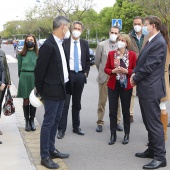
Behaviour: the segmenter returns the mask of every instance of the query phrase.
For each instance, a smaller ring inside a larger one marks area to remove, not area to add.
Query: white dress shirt
[[[63,46],[62,47],[63,40],[60,39],[54,35],[53,36],[59,48],[60,54],[61,54],[62,64],[63,68],[64,78],[65,83],[69,81],[68,74],[68,70],[67,66],[66,59],[64,51]]]
[[[75,40],[71,38],[70,51],[70,61],[69,62],[70,66],[70,70],[74,71],[74,47],[75,43],[74,42]],[[81,50],[80,43],[80,39],[76,40],[77,42],[78,53],[79,61],[79,71],[82,71],[81,56]]]
[[[148,40],[150,42],[160,31],[159,32],[150,37]]]

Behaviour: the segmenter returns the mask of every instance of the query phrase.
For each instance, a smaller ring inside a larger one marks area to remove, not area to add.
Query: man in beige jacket
[[[109,33],[109,39],[106,40],[99,43],[96,50],[95,62],[98,72],[97,82],[99,83],[99,93],[98,108],[97,113],[98,111],[98,118],[96,131],[98,132],[102,132],[103,128],[101,127],[105,124],[104,123],[103,119],[105,111],[105,107],[107,100],[108,93],[107,92],[107,86],[108,76],[109,75],[105,74],[104,70],[106,63],[109,51],[111,51],[117,49],[116,40],[117,37],[119,33],[119,27],[115,26],[114,26],[110,28]],[[120,125],[121,116],[120,111],[120,103],[118,107],[117,126],[117,130],[119,131],[123,131],[123,129]]]
[[[133,28],[134,28],[130,34],[129,35],[131,40],[131,44],[129,50],[133,51],[135,52],[137,57],[138,57],[141,50],[144,46],[146,43],[148,39],[146,35],[144,35],[144,32],[142,32],[143,25],[143,21],[142,17],[138,16],[134,18],[133,23]],[[134,103],[136,95],[136,87],[137,86],[133,87],[132,97],[131,98],[130,115],[130,119],[131,123],[134,122],[133,116],[134,110]]]

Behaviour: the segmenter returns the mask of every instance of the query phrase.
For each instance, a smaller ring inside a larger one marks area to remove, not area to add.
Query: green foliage
[[[89,43],[89,47],[92,48],[96,48],[97,47],[97,43]]]
[[[124,28],[120,31],[126,32],[124,33],[129,33],[129,31],[133,29],[133,23],[132,25],[134,17],[138,16],[142,16],[142,17],[146,15],[144,14],[142,6],[140,4],[136,4],[132,2],[130,2],[127,0],[123,0],[122,2],[122,6],[120,7],[119,3],[116,3],[114,6],[113,12],[112,13],[112,17],[115,18],[122,19],[123,27]]]

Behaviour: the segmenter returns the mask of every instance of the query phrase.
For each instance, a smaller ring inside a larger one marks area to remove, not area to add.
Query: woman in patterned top
[[[122,108],[123,119],[124,127],[124,134],[125,132],[124,138],[122,142],[122,144],[128,144],[129,140],[130,126],[130,110],[129,112],[131,99],[132,92],[132,88],[133,88],[130,84],[130,79],[132,72],[136,65],[136,59],[137,59],[136,55],[133,51],[129,51],[128,49],[130,45],[130,38],[128,35],[124,34],[120,34],[120,35],[117,39],[117,45],[118,49],[114,51],[109,52],[107,61],[104,72],[110,76],[107,84],[108,88],[109,107],[110,127],[111,135],[109,143],[109,145],[111,145],[115,143],[117,137],[116,135],[117,117],[118,101],[119,97],[120,97]]]

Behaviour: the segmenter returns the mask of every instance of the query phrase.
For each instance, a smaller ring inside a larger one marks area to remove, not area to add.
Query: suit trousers
[[[104,121],[103,120],[105,112],[105,108],[107,100],[108,94],[108,92],[107,81],[102,84],[99,84],[99,93],[98,108],[97,112],[98,114],[98,118],[97,125],[104,125]],[[120,108],[121,110],[120,98],[118,104],[118,108],[117,123],[119,124],[121,120],[121,115]]]
[[[160,100],[158,99],[144,99],[139,97],[139,102],[141,110],[143,120],[145,127],[148,132],[148,141],[149,139],[148,149],[150,149],[154,151],[154,159],[159,160],[164,160],[166,152],[165,149],[164,132],[162,123],[161,122],[160,115],[161,113],[159,103],[160,105]]]
[[[133,116],[134,110],[134,106],[136,95],[136,86],[134,86],[132,92],[131,102],[130,107],[130,115]]]
[[[44,118],[41,129],[40,138],[40,151],[41,157],[42,159],[47,158],[50,156],[49,152],[53,152],[55,149],[55,139],[58,125],[61,117],[62,111],[64,104],[64,100],[60,101],[61,100],[50,100],[44,99],[44,103],[45,111]]]
[[[116,81],[115,89],[113,90],[109,88],[108,89],[109,107],[110,126],[110,129],[111,133],[116,134],[117,120],[118,101],[118,100],[120,96],[123,118],[124,130],[125,134],[129,134],[130,132],[130,110],[129,112],[130,106],[132,91],[132,89],[128,90],[124,90],[124,88],[121,88],[119,81]]]
[[[73,71],[71,71],[70,76],[72,89],[72,123],[73,129],[75,129],[79,128],[80,124],[80,117],[81,103],[81,98],[84,87],[84,85],[86,81],[86,77],[84,73],[83,72],[79,72],[77,73]],[[65,132],[67,127],[67,120],[69,107],[71,96],[71,95],[67,94],[64,106],[62,113],[62,115],[58,128],[59,131]]]

